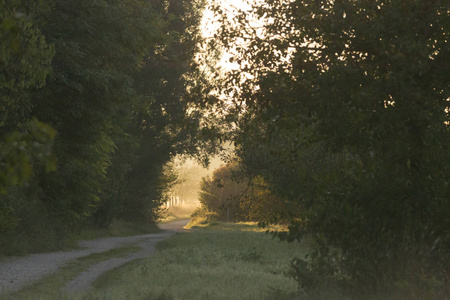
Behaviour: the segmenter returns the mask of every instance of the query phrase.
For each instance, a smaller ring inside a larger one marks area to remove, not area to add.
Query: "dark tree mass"
[[[82,225],[107,226],[114,219],[119,218],[136,222],[155,222],[159,217],[164,192],[175,179],[163,166],[176,154],[199,155],[208,148],[199,135],[201,114],[192,107],[190,98],[201,97],[202,76],[195,61],[201,37],[199,29],[204,3],[200,1],[71,1],[67,0],[31,1],[7,0],[0,4],[0,191],[0,252],[16,254],[21,251],[35,251],[59,247],[68,233],[78,230]]]
[[[359,299],[367,299],[365,293],[400,293],[402,299],[432,299],[444,299],[449,295],[450,271],[450,151],[448,105],[450,98],[450,51],[449,44],[450,22],[448,1],[406,1],[372,0],[368,1],[272,0],[255,4],[250,11],[240,12],[232,19],[218,6],[215,10],[225,22],[215,37],[234,54],[234,61],[241,67],[224,75],[223,93],[230,96],[238,113],[230,116],[238,156],[247,173],[254,177],[261,176],[271,187],[271,191],[299,208],[290,212],[290,233],[282,237],[289,240],[307,237],[315,241],[316,251],[304,261],[293,262],[295,277],[304,289],[317,290],[323,285],[337,284],[356,293]]]

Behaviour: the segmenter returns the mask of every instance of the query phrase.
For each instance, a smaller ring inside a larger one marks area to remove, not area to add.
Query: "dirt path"
[[[154,252],[156,243],[168,238],[176,232],[187,231],[183,227],[187,224],[188,220],[183,220],[165,224],[160,224],[159,227],[165,231],[157,234],[149,234],[137,236],[105,238],[95,240],[81,241],[78,243],[84,249],[64,252],[57,252],[41,254],[36,254],[24,257],[10,257],[0,263],[0,293],[16,291],[28,284],[38,280],[44,276],[55,272],[68,262],[87,255],[104,252],[121,246],[125,244],[136,243],[142,248],[139,252],[131,253],[124,257],[111,259],[91,266],[87,271],[83,272],[67,284],[65,288],[67,292],[70,292],[87,289],[96,278],[103,273],[130,261],[149,256]]]

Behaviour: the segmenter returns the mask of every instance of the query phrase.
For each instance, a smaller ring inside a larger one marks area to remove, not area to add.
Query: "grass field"
[[[77,296],[86,299],[289,299],[297,292],[297,285],[295,281],[286,277],[284,273],[288,270],[290,261],[294,257],[304,257],[306,248],[297,243],[288,244],[281,242],[262,232],[255,224],[242,223],[240,224],[221,224],[174,235],[168,240],[158,244],[158,250],[151,258],[135,261],[105,274],[96,281],[93,289]]]

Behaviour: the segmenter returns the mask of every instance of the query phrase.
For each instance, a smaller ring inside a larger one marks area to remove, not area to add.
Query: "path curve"
[[[111,259],[91,266],[88,270],[82,273],[67,284],[65,289],[69,292],[86,289],[98,276],[107,271],[133,260],[141,258],[147,257],[154,252],[156,243],[168,238],[177,232],[186,231],[183,227],[187,224],[189,220],[182,220],[170,223],[162,224],[158,226],[165,231],[161,233],[126,237],[115,237],[92,240],[84,240],[79,242],[79,246],[84,249],[69,251],[64,251],[40,254],[34,254],[24,257],[9,257],[0,262],[0,294],[8,292],[16,291],[27,285],[40,279],[45,276],[55,272],[68,262],[87,255],[104,252],[121,246],[125,244],[136,243],[141,247],[141,251],[131,253],[124,257]]]

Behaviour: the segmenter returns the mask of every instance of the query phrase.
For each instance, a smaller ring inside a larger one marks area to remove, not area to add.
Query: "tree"
[[[246,14],[268,21],[257,29],[241,14],[236,30],[224,27],[217,35],[225,39],[224,46],[245,40],[245,44],[239,47],[236,59],[242,68],[228,76],[227,86],[239,85],[234,91],[238,107],[245,108],[245,113],[234,118],[239,126],[235,139],[250,167],[257,170],[280,193],[283,185],[269,173],[280,174],[280,169],[290,170],[287,186],[299,188],[289,189],[291,201],[299,203],[304,210],[292,223],[291,232],[295,238],[307,232],[316,236],[319,247],[310,266],[318,269],[328,264],[329,275],[342,274],[338,281],[362,292],[391,291],[404,279],[409,283],[403,290],[409,296],[420,293],[441,297],[449,280],[448,269],[450,205],[448,200],[449,156],[447,105],[449,97],[448,83],[449,63],[447,1],[286,1],[265,1]],[[429,283],[433,276],[439,280],[440,288],[436,289]],[[255,144],[247,136],[262,143],[260,149],[250,146]],[[266,166],[256,162],[274,161]]]
[[[240,203],[240,207],[243,212],[242,215],[243,220],[257,222],[263,227],[270,224],[286,224],[290,219],[290,215],[293,215],[300,209],[292,205],[291,203],[273,192],[273,188],[266,182],[262,176],[258,176],[250,181],[248,189],[242,198]]]
[[[216,219],[224,221],[256,221],[263,225],[285,223],[287,219],[287,215],[286,211],[295,208],[292,206],[287,208],[288,203],[283,199],[272,193],[271,188],[264,180],[261,176],[252,177],[242,169],[242,165],[236,162],[230,162],[214,171],[212,177],[203,178],[201,183],[199,197],[201,207],[197,213],[200,217],[202,211],[208,219]]]
[[[164,25],[162,39],[155,41],[154,47],[148,50],[139,70],[132,76],[136,95],[129,122],[123,131],[132,138],[133,143],[129,144],[130,140],[124,140],[115,155],[118,161],[127,161],[126,179],[117,185],[113,178],[111,190],[115,192],[118,188],[124,191],[119,199],[110,198],[112,202],[121,203],[116,207],[119,216],[128,220],[156,221],[160,216],[158,208],[165,202],[164,194],[173,182],[174,176],[165,176],[163,170],[167,169],[167,165],[176,154],[200,155],[214,150],[214,145],[208,146],[206,139],[199,136],[200,128],[201,114],[193,108],[192,102],[204,95],[196,93],[192,86],[199,83],[204,75],[198,74],[198,66],[195,60],[201,40],[199,28],[203,3],[202,1],[153,1],[153,7],[159,14],[160,20]],[[131,153],[134,159],[128,160]],[[122,176],[122,171],[117,175]]]
[[[12,1],[7,5],[3,3],[0,15],[0,42],[0,129],[0,161],[1,165],[0,178],[0,191],[4,192],[7,187],[20,183],[24,183],[30,176],[35,161],[39,161],[39,156],[43,162],[47,158],[49,163],[51,152],[51,141],[54,136],[53,130],[37,120],[33,120],[30,108],[32,104],[30,98],[33,90],[41,88],[45,83],[46,78],[51,69],[50,62],[53,56],[53,48],[47,43],[45,38],[39,29],[39,21],[34,17],[38,14],[46,14],[49,5],[45,2],[28,6],[18,1]]]
[[[247,190],[247,186],[245,182],[238,182],[239,165],[235,164],[227,164],[215,170],[211,178],[207,177],[202,180],[200,188],[199,199],[202,206],[207,212],[215,214],[219,220],[226,221],[237,221],[245,219],[245,216],[241,208],[241,202]]]
[[[85,225],[108,226],[113,219],[121,217],[134,221],[154,222],[158,219],[165,192],[174,178],[164,165],[177,153],[204,156],[215,146],[199,135],[202,114],[194,108],[196,99],[203,97],[207,84],[195,60],[200,42],[199,26],[203,1],[116,1],[76,2],[64,0],[60,1],[38,1],[32,4],[21,1],[7,1],[1,13],[0,96],[1,131],[0,136],[0,189],[28,181],[26,186],[15,187],[13,191],[0,199],[0,229],[8,228],[8,234],[0,235],[2,252],[15,252],[14,246],[37,243],[45,249],[46,244],[61,245],[67,231],[74,231]],[[47,173],[55,164],[54,156],[58,160],[54,173]],[[14,216],[13,220],[3,216]]]
[[[50,63],[54,53],[53,48],[46,41],[45,37],[39,29],[40,22],[36,15],[46,13],[49,5],[45,1],[31,5],[26,5],[19,1],[10,1],[7,6],[4,2],[0,12],[0,150],[0,234],[16,229],[19,219],[14,212],[16,205],[7,201],[7,195],[14,186],[27,184],[37,167],[48,171],[53,170],[55,161],[52,152],[52,143],[56,132],[50,127],[34,118],[30,108],[32,104],[32,92],[42,87],[51,69]]]
[[[55,155],[59,158],[58,170],[55,174],[41,175],[39,181],[45,195],[42,200],[68,224],[77,224],[87,215],[91,214],[100,200],[99,196],[115,147],[115,131],[122,132],[121,128],[126,124],[134,92],[131,77],[138,67],[143,58],[144,54],[161,32],[159,28],[163,26],[150,5],[139,2],[127,2],[115,1],[91,3],[74,3],[70,1],[59,1],[52,7],[51,14],[42,29],[48,41],[55,45],[55,55],[52,62],[53,72],[45,87],[36,97],[34,112],[41,120],[52,125],[59,132],[55,144]]]

